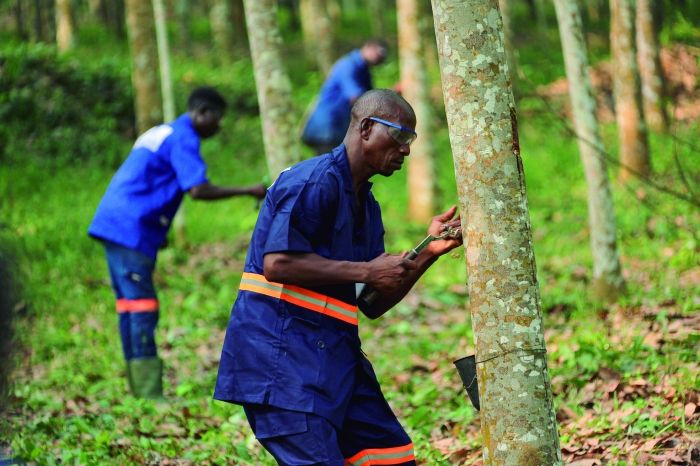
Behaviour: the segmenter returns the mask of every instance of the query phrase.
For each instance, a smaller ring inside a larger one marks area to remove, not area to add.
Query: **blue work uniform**
[[[154,334],[158,319],[159,306],[152,278],[158,249],[164,243],[168,229],[185,193],[193,187],[207,182],[207,167],[200,154],[200,139],[188,114],[183,114],[171,123],[157,126],[147,131],[137,139],[129,155],[113,177],[98,207],[88,231],[89,235],[104,243],[112,284],[116,297],[124,355],[127,359],[156,356]]]
[[[369,67],[363,58],[359,49],[356,49],[344,56],[335,63],[321,89],[316,106],[306,123],[301,139],[307,144],[313,146],[326,146],[334,147],[342,142],[349,126],[350,121],[351,107],[354,100],[373,87]]]
[[[237,298],[233,307],[223,347],[214,398],[243,405],[256,436],[281,464],[367,464],[369,458],[383,458],[385,464],[413,464],[412,444],[384,399],[372,367],[361,350],[358,332],[358,313],[355,283],[303,287],[267,281],[263,275],[263,257],[269,253],[313,253],[332,260],[359,262],[369,261],[384,253],[384,233],[380,209],[370,190],[372,183],[366,182],[355,196],[345,145],[340,145],[330,153],[300,163],[284,171],[269,189],[253,233]],[[336,450],[318,453],[309,442],[317,445],[320,437]],[[293,452],[317,457],[302,462]]]

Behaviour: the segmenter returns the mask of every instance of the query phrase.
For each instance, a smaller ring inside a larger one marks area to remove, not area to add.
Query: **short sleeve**
[[[312,253],[317,252],[320,247],[328,242],[333,229],[338,196],[338,184],[328,175],[325,180],[315,181],[292,187],[283,187],[278,186],[270,193],[274,211],[262,255],[274,252],[291,252]]]
[[[368,260],[371,260],[379,256],[385,252],[385,245],[384,240],[385,232],[381,216],[381,210],[379,205],[373,197],[370,198],[370,241],[369,256]]]
[[[183,138],[178,140],[173,141],[173,146],[171,152],[171,163],[175,172],[180,187],[183,191],[187,191],[193,187],[207,182],[207,168],[206,164],[202,158],[199,149],[199,141],[188,138]]]

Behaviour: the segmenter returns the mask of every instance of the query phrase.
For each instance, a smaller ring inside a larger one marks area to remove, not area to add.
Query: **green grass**
[[[18,457],[35,464],[159,464],[177,460],[182,464],[275,464],[253,438],[240,408],[211,400],[224,331],[235,296],[249,236],[257,215],[253,199],[235,199],[214,203],[185,201],[188,246],[166,249],[159,255],[156,278],[163,313],[156,338],[166,365],[166,405],[135,399],[127,394],[115,312],[101,245],[87,238],[86,229],[115,167],[96,158],[75,164],[28,157],[0,166],[0,238],[14,245],[21,255],[18,275],[25,295],[17,323],[20,350],[9,412],[0,419],[0,446],[6,441]],[[549,367],[559,414],[562,445],[575,446],[594,438],[605,444],[609,464],[638,464],[631,447],[669,433],[680,439],[699,433],[698,417],[685,418],[683,405],[700,391],[697,367],[698,328],[693,319],[700,307],[700,285],[698,279],[700,216],[697,209],[635,181],[626,187],[612,180],[618,227],[619,245],[629,293],[612,307],[592,301],[586,289],[591,276],[585,185],[577,147],[555,116],[527,111],[538,103],[522,101],[521,142],[549,353]],[[467,273],[461,252],[442,258],[424,277],[413,293],[382,320],[360,322],[364,349],[372,360],[387,397],[414,440],[419,460],[424,464],[452,464],[479,449],[478,417],[462,390],[451,361],[474,352],[466,289]],[[207,82],[224,88],[235,100],[221,135],[202,146],[213,182],[223,184],[252,184],[266,174],[250,61],[244,58],[224,67],[206,54],[194,60],[176,54],[173,65],[180,110],[187,88]],[[406,250],[424,236],[425,227],[406,220],[405,171],[390,178],[376,178],[374,192],[383,209],[389,251]],[[682,192],[673,157],[675,149],[697,189],[700,161],[697,150],[661,135],[651,136],[655,179]],[[539,85],[562,75],[561,59],[554,29],[540,39],[528,38],[520,54],[527,76]],[[444,116],[437,116],[435,134],[440,208],[456,203],[453,168]],[[295,104],[301,114],[321,82],[318,75],[308,73],[308,64],[296,61],[290,67],[295,89]],[[395,60],[375,71],[377,86],[391,86],[398,79]],[[454,438],[468,453],[445,454],[437,448],[436,440]],[[700,127],[696,122],[677,126],[676,135],[692,142]],[[605,144],[615,155],[616,137],[614,127],[604,127]],[[113,59],[126,65],[125,47],[112,45]],[[97,52],[84,46],[74,56],[99,61]],[[553,54],[542,60],[540,40],[550,43]],[[123,139],[120,147],[109,149],[126,155],[132,141]],[[620,386],[607,393],[602,387],[614,379]]]

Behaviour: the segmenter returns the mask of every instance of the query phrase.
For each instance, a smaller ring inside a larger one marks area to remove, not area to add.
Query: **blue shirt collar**
[[[350,169],[349,162],[345,145],[342,143],[332,150],[331,154],[338,167],[341,174],[344,190],[348,192],[354,192],[352,176]],[[366,180],[361,187],[359,193],[361,196],[365,196],[370,190],[373,184]]]

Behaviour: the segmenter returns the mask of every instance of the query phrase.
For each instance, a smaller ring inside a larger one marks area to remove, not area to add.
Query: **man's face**
[[[220,123],[223,116],[223,111],[204,107],[194,110],[192,114],[193,125],[198,135],[204,139],[211,137],[217,133],[220,129]]]
[[[410,154],[410,148],[409,144],[402,144],[396,141],[389,133],[389,127],[376,121],[365,119],[362,123],[363,130],[366,131],[367,137],[365,144],[365,150],[367,163],[374,172],[388,177],[396,171],[400,170],[406,157]],[[413,130],[415,127],[415,120],[403,111],[399,110],[392,115],[383,119],[396,124]]]
[[[370,65],[375,66],[381,64],[385,60],[387,53],[387,49],[379,45],[373,44],[367,45],[367,53],[366,57],[367,61]]]

